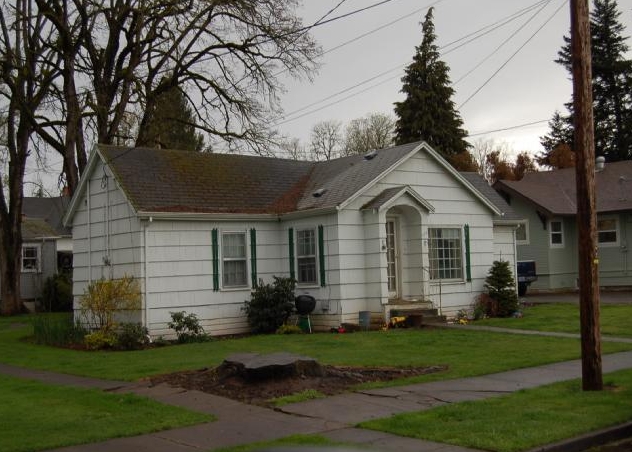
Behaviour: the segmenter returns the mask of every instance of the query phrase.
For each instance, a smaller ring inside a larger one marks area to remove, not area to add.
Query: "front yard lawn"
[[[541,304],[525,307],[522,311],[524,315],[522,318],[495,318],[475,321],[473,325],[484,325],[519,329],[574,333],[579,334],[579,305],[569,303],[560,303],[558,304]],[[600,314],[601,332],[602,336],[632,337],[632,329],[630,325],[632,318],[632,305],[600,305]]]
[[[138,351],[89,352],[36,345],[24,339],[33,333],[27,317],[20,319],[0,319],[0,362],[20,366],[108,379],[133,380],[157,374],[216,366],[228,355],[239,352],[268,353],[278,351],[292,352],[312,357],[325,364],[360,366],[419,366],[448,365],[447,371],[409,379],[407,382],[423,381],[479,375],[579,358],[580,345],[578,340],[546,337],[529,337],[492,332],[436,328],[408,329],[345,334],[265,335],[215,340],[210,342],[162,347]],[[603,343],[604,354],[632,349],[632,344]],[[15,321],[24,322],[16,327]]]
[[[388,419],[374,420],[362,423],[361,427],[405,436],[491,451],[508,452],[522,451],[628,421],[632,418],[632,369],[605,375],[606,390],[599,392],[582,392],[579,380],[558,383],[534,389],[524,390],[500,397],[471,402],[452,404],[426,411],[396,415]]]
[[[41,450],[105,440],[110,438],[131,436],[184,426],[214,420],[211,416],[161,404],[146,398],[128,394],[115,394],[94,390],[52,385],[0,375],[0,420],[0,450],[16,452]]]

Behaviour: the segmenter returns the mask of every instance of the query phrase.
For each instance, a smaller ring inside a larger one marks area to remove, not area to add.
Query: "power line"
[[[293,111],[285,114],[280,121],[276,122],[271,126],[276,127],[322,110],[328,107],[335,105],[367,91],[370,89],[365,89],[328,104],[324,106],[299,115],[295,117],[292,116],[314,106],[355,89],[389,73],[393,72],[402,68],[409,63],[402,63],[378,74],[316,101]],[[548,4],[551,0],[541,0],[528,7],[522,9],[500,20],[479,29],[445,45],[439,48],[441,50],[464,40],[461,44],[446,51],[444,55],[452,52],[504,26],[543,4]],[[380,83],[373,85],[371,89],[391,80],[401,76],[399,74]],[[480,32],[485,31],[485,33]]]
[[[478,88],[463,102],[458,107],[459,110],[465,105],[488,84],[514,57],[536,36],[553,18],[567,3],[568,0],[565,0],[542,25],[520,46],[499,68]]]
[[[513,126],[510,126],[502,128],[469,134],[468,137],[473,137],[483,135],[500,132],[522,128],[543,123],[548,122],[549,119],[534,121]]]

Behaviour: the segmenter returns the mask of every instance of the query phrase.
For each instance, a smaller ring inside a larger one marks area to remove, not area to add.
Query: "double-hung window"
[[[429,240],[430,277],[435,280],[440,279],[463,279],[463,245],[461,228],[428,228]]]
[[[247,286],[247,263],[246,236],[246,232],[227,232],[222,234],[222,284],[223,288],[242,287]]]
[[[561,220],[552,220],[549,222],[550,230],[550,246],[553,248],[560,248],[564,247],[564,237],[563,224]]]
[[[35,272],[39,271],[39,247],[35,246],[23,245],[22,250],[22,272]]]
[[[315,229],[301,229],[296,232],[297,243],[296,246],[297,272],[297,284],[315,284],[318,282],[317,273],[317,246]]]
[[[597,220],[598,240],[599,245],[603,245],[607,246],[609,245],[613,246],[618,244],[618,228],[617,219],[614,217],[607,217],[605,218],[601,218]]]
[[[519,245],[525,245],[529,244],[528,226],[528,222],[524,222],[519,224],[516,230],[515,237],[516,235],[516,243]]]

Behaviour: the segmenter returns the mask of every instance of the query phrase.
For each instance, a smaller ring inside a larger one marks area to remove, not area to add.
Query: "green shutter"
[[[213,277],[213,291],[219,291],[219,260],[218,237],[218,230],[213,228],[212,233],[212,255]]]
[[[324,245],[323,226],[319,224],[318,229],[318,244],[319,264],[320,284],[321,288],[326,286],[325,271],[325,254]]]
[[[289,258],[290,278],[295,279],[295,275],[294,250],[294,229],[289,227],[288,232],[288,236]]]
[[[465,250],[466,268],[466,279],[469,283],[472,280],[471,275],[471,271],[470,248],[470,236],[469,225],[465,224],[464,229]]]
[[[252,288],[257,288],[257,267],[256,244],[256,231],[253,227],[250,231],[251,258],[251,274]]]

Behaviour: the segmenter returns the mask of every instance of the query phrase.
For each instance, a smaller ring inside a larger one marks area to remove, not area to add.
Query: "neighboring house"
[[[576,289],[578,283],[575,168],[529,173],[520,181],[499,181],[494,186],[505,198],[514,210],[527,220],[517,231],[518,255],[519,260],[536,260],[538,280],[531,285],[532,290],[555,290]],[[607,164],[595,173],[597,224],[598,231],[599,281],[601,287],[632,287],[632,253],[630,249],[632,242],[632,160]]]
[[[133,275],[141,282],[143,306],[138,318],[153,335],[167,335],[171,311],[195,313],[210,334],[240,333],[249,330],[242,307],[257,281],[271,282],[273,276],[294,277],[297,281],[296,294],[311,294],[317,301],[311,324],[321,331],[345,322],[358,323],[361,311],[388,320],[391,309],[430,302],[448,316],[472,305],[495,258],[515,262],[514,231],[519,221],[503,218],[502,208],[479,191],[480,178],[460,174],[424,142],[318,163],[259,157],[96,145],[64,221],[72,227],[74,248],[74,293],[76,301],[92,280]],[[491,191],[500,204],[507,205]]]
[[[22,216],[22,243],[21,297],[29,308],[34,308],[33,302],[41,296],[43,284],[46,278],[53,275],[59,271],[72,271],[72,238],[70,230],[62,225],[62,219],[70,199],[66,197],[47,198],[31,197],[25,197],[23,201]]]

